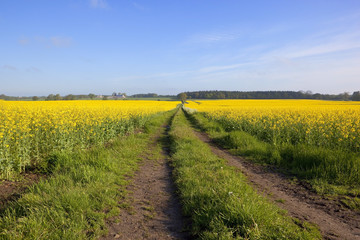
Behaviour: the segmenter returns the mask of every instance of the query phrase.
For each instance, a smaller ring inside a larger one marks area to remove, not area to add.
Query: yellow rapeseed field
[[[178,102],[155,101],[44,101],[46,102],[4,101],[0,101],[0,178],[9,177],[13,171],[18,172],[23,171],[25,167],[35,163],[45,155],[55,150],[71,149],[75,147],[86,148],[93,144],[103,143],[140,125],[144,122],[146,117],[155,113],[169,110],[175,108]]]
[[[260,139],[275,144],[287,143],[296,144],[308,144],[330,148],[356,152],[360,152],[360,102],[323,101],[311,100],[211,100],[209,101],[189,101],[187,107],[192,108],[205,113],[210,118],[221,121],[228,130],[235,129],[244,131],[256,136]]]

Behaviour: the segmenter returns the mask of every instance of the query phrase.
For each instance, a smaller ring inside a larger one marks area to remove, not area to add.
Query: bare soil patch
[[[316,224],[319,228],[323,235],[324,239],[338,240],[342,240],[346,239],[351,240],[360,239],[360,213],[344,208],[338,201],[320,196],[311,190],[311,189],[306,183],[297,181],[295,182],[291,181],[289,177],[282,174],[273,169],[251,163],[240,157],[232,155],[229,152],[214,144],[207,134],[193,130],[196,136],[204,142],[210,145],[212,152],[222,158],[228,161],[228,164],[237,168],[246,175],[251,184],[261,193],[265,194],[271,199],[280,207],[288,211],[290,216]]]
[[[190,235],[186,230],[189,228],[187,219],[182,216],[181,206],[176,194],[176,189],[172,179],[172,171],[169,165],[166,149],[162,149],[161,155],[155,158],[144,152],[143,161],[132,182],[127,188],[129,192],[128,201],[129,207],[121,210],[120,215],[113,218],[108,222],[109,234],[101,239],[127,239],[131,240],[142,239],[192,239]],[[158,134],[152,141],[149,147],[151,151],[156,151],[157,145],[161,141],[165,134]]]
[[[12,201],[18,199],[21,195],[28,187],[37,182],[40,180],[41,176],[40,174],[32,173],[25,173],[20,176],[21,180],[17,181],[13,181],[5,180],[1,182],[0,183],[0,211],[3,210],[6,205],[9,201]]]

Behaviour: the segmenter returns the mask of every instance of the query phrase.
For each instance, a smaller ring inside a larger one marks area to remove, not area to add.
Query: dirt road
[[[192,239],[187,231],[187,220],[181,215],[181,206],[176,195],[176,189],[172,180],[171,169],[168,161],[169,157],[167,152],[163,145],[163,140],[166,139],[166,132],[164,131],[152,139],[148,149],[143,155],[143,161],[132,182],[127,189],[130,193],[128,199],[124,200],[130,205],[127,209],[121,211],[120,215],[114,219],[108,224],[109,232],[108,236],[101,239],[127,239],[131,240],[142,239]]]
[[[305,184],[291,182],[288,177],[261,166],[253,164],[240,157],[231,155],[229,152],[215,145],[205,133],[193,130],[196,136],[211,147],[212,152],[222,158],[227,160],[228,164],[237,168],[246,175],[249,181],[259,192],[265,194],[273,200],[280,207],[287,210],[289,214],[293,217],[316,224],[322,232],[324,239],[338,240],[342,240],[346,239],[351,240],[360,239],[360,213],[345,209],[335,201],[321,197],[307,188]]]

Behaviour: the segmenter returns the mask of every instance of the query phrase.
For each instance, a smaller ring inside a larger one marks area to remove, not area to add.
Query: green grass
[[[170,132],[172,157],[172,163],[174,170],[175,181],[179,189],[179,193],[183,206],[184,213],[192,219],[192,233],[202,239],[321,239],[320,234],[316,228],[307,223],[301,223],[302,228],[297,221],[286,216],[285,212],[277,207],[262,196],[256,193],[254,189],[247,184],[247,180],[240,172],[226,164],[225,160],[219,158],[212,153],[208,145],[199,140],[194,134],[183,113],[180,110],[173,120]]]
[[[32,186],[21,198],[14,202],[10,202],[0,216],[0,239],[95,239],[107,232],[105,223],[105,219],[118,214],[122,205],[119,201],[126,196],[126,186],[130,182],[126,179],[133,174],[141,160],[140,156],[147,147],[151,135],[156,133],[161,124],[165,122],[174,112],[173,111],[158,115],[147,123],[143,133],[138,133],[117,139],[105,146],[99,146],[86,150],[77,150],[73,152],[63,152],[51,154],[48,159],[48,164],[43,167],[43,171],[51,173],[49,177]]]
[[[286,144],[276,145],[262,141],[246,132],[238,130],[229,131],[225,131],[221,123],[207,119],[203,114],[199,113],[194,114],[187,114],[188,118],[198,127],[202,130],[207,132],[214,141],[222,147],[230,149],[230,152],[236,155],[244,156],[255,162],[269,164],[278,166],[301,179],[308,180],[317,192],[323,194],[348,194],[360,196],[360,159],[358,155],[354,153],[303,144]]]
[[[360,198],[353,198],[346,196],[345,197],[341,199],[341,203],[349,208],[354,209],[360,211]]]

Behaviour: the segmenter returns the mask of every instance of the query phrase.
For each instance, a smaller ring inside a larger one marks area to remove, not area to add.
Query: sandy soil
[[[342,240],[346,239],[351,240],[360,239],[360,213],[346,209],[336,201],[322,197],[313,192],[310,187],[303,183],[290,181],[289,176],[280,173],[275,170],[254,164],[240,157],[231,155],[230,153],[214,144],[206,134],[202,132],[194,131],[197,137],[206,143],[210,145],[212,152],[222,158],[227,160],[228,164],[237,168],[246,175],[251,184],[261,193],[265,194],[271,199],[280,207],[287,210],[289,214],[293,217],[316,224],[322,232],[324,239],[335,239]]]

